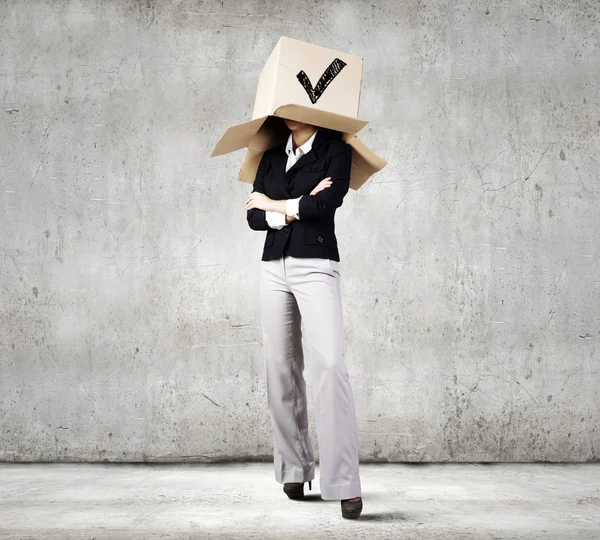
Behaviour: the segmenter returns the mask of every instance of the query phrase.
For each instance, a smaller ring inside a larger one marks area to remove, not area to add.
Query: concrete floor
[[[361,465],[364,507],[362,517],[358,521],[342,520],[338,501],[322,501],[319,496],[318,473],[307,501],[290,501],[275,481],[271,463],[242,463],[219,465],[189,464],[5,464],[0,464],[0,539],[150,539],[243,538],[270,539],[361,538],[444,539],[465,538],[488,539],[600,539],[600,464],[433,464],[411,465],[401,464]]]

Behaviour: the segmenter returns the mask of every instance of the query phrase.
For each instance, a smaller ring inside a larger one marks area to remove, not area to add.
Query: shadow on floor
[[[371,513],[363,511],[359,519],[362,521],[377,521],[386,522],[407,520],[408,516],[404,513],[400,512],[387,512]],[[324,501],[319,494],[305,494],[303,499],[299,499],[298,502],[336,502],[334,501]]]

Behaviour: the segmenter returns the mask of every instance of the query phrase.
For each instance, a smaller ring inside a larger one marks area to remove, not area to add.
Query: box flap
[[[352,135],[356,134],[361,129],[369,122],[327,111],[317,109],[297,104],[288,104],[280,106],[273,112],[273,116],[276,116],[331,129]]]
[[[275,140],[280,140],[280,135],[275,123],[269,121],[276,119],[264,116],[241,124],[229,127],[217,143],[210,157],[226,154],[252,145],[254,149],[263,151],[275,145]],[[278,107],[272,116],[294,120],[339,131],[349,138],[353,136],[369,122],[296,104],[288,104]]]
[[[371,176],[386,166],[387,162],[377,155],[369,148],[356,136],[349,137],[344,135],[344,140],[352,147],[353,151],[351,178],[350,187],[356,190],[360,188],[367,180]]]
[[[239,181],[248,183],[252,185],[255,179],[257,170],[264,151],[260,151],[250,148],[246,152],[241,166],[239,171],[237,180]]]
[[[350,188],[357,190],[374,174],[386,166],[387,162],[377,155],[370,149],[356,136],[344,136],[344,140],[352,147],[352,164],[351,171]],[[275,145],[265,141],[273,141],[274,140],[260,137],[261,143],[257,142],[255,147],[249,147],[244,157],[238,176],[239,181],[253,184],[254,182],[260,161],[265,150]],[[258,148],[262,144],[271,144],[263,150]]]
[[[257,132],[265,121],[268,116],[264,116],[247,122],[229,127],[225,132],[216,145],[210,157],[213,157],[225,154],[247,147],[253,137]]]

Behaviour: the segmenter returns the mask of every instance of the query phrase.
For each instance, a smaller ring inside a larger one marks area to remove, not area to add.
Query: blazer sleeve
[[[266,219],[266,215],[264,210],[256,208],[247,210],[247,220],[250,228],[254,230],[266,230],[270,229]],[[264,194],[264,178],[268,159],[266,151],[262,156],[259,164],[253,185],[252,192],[259,192]]]
[[[309,220],[320,219],[333,216],[336,209],[342,205],[343,199],[349,189],[352,158],[352,149],[350,145],[344,142],[333,150],[330,163],[325,173],[324,177],[331,177],[332,185],[327,188],[314,195],[303,195],[299,202],[298,212],[300,220]]]

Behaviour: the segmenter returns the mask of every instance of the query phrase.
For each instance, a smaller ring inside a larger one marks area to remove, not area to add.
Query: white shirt
[[[297,148],[295,154],[293,150],[293,144],[292,133],[289,134],[286,146],[286,152],[288,156],[286,167],[286,172],[304,155],[312,149],[312,145],[318,130],[316,130],[310,138],[302,145]],[[269,227],[276,229],[280,229],[287,225],[285,221],[285,215],[281,213],[272,211],[265,211],[265,217]],[[286,200],[286,215],[299,219],[298,210],[300,197]]]

